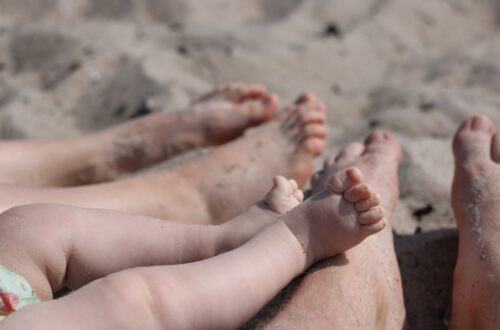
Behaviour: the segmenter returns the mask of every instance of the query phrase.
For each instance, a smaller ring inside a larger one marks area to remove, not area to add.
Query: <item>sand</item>
[[[192,97],[211,89],[214,84],[233,81],[262,83],[278,93],[285,104],[305,89],[313,92],[327,104],[330,130],[327,154],[334,154],[347,142],[362,139],[371,129],[380,128],[391,130],[403,145],[405,158],[401,171],[401,197],[395,221],[396,245],[404,280],[408,318],[414,329],[445,329],[450,311],[451,282],[457,243],[455,225],[449,203],[453,165],[451,151],[451,138],[457,126],[465,117],[475,113],[487,114],[500,126],[500,61],[499,5],[495,0],[214,0],[207,1],[179,0],[0,0],[0,136],[6,139],[75,136],[152,112],[184,109]]]

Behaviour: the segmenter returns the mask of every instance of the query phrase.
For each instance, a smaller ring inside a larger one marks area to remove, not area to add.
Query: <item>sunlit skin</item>
[[[278,174],[294,180],[302,187],[314,171],[314,160],[324,151],[326,131],[325,122],[326,110],[322,103],[308,92],[299,97],[295,103],[285,108],[271,119],[240,138],[215,149],[211,152],[169,169],[160,170],[103,184],[64,188],[43,188],[39,189],[9,185],[0,185],[0,212],[15,206],[38,203],[58,203],[83,207],[110,209],[140,214],[172,221],[206,224],[219,224],[232,218],[260,199],[269,189],[272,178]]]
[[[229,84],[217,87],[212,91],[196,100],[186,111],[172,112],[163,112],[151,115],[109,128],[100,132],[85,135],[75,138],[46,140],[6,141],[0,142],[0,183],[4,183],[42,187],[70,186],[110,181],[130,172],[149,166],[195,148],[219,145],[241,136],[247,128],[258,125],[270,119],[278,112],[279,98],[260,85]]]
[[[161,229],[165,222],[145,218],[141,219],[113,212],[44,205],[19,207],[3,214],[0,222],[3,245],[15,250],[2,249],[1,263],[23,275],[33,284],[41,297],[50,300],[51,292],[65,283],[80,289],[66,297],[30,306],[8,316],[1,325],[6,329],[70,327],[74,329],[134,329],[138,328],[157,329],[172,328],[181,329],[204,328],[233,329],[246,321],[290,281],[316,262],[354,247],[368,237],[382,230],[386,225],[383,209],[364,181],[361,171],[355,167],[337,173],[327,180],[325,188],[303,203],[295,182],[279,177],[274,179],[272,190],[266,196],[264,205],[287,212],[279,218],[272,217],[274,222],[243,245],[229,252],[201,261],[178,265],[164,266],[170,263],[183,263],[209,257],[206,251],[216,251],[213,234],[208,231],[208,227],[173,224],[170,234]],[[259,210],[232,220],[242,226],[266,216],[272,210]],[[173,255],[168,252],[169,245],[177,253]],[[362,211],[357,210],[364,200]],[[203,245],[205,235],[210,238]],[[215,235],[215,241],[224,237]],[[166,235],[159,239],[162,231]],[[16,240],[25,242],[17,245]],[[32,277],[38,272],[39,278]]]

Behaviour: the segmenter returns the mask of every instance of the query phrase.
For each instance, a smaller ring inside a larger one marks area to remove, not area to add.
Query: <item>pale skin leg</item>
[[[450,329],[498,329],[500,325],[500,224],[499,220],[500,204],[500,134],[490,120],[483,116],[476,116],[466,120],[461,126],[456,133],[453,146],[455,158],[455,175],[452,192],[452,202],[459,233],[459,251],[455,271],[453,285],[453,299],[451,323]]]
[[[195,148],[219,145],[240,136],[246,128],[260,124],[270,119],[278,110],[278,98],[261,86],[231,84],[218,87],[192,104],[188,111],[158,113],[128,122],[96,133],[68,139],[32,141],[0,141],[0,183],[45,187],[68,186],[95,183],[113,180],[123,174],[146,167]]]
[[[344,254],[320,263],[304,278],[292,297],[274,319],[267,324],[267,328],[274,329],[302,328],[313,329],[402,329],[405,321],[405,312],[400,275],[394,248],[390,223],[398,197],[398,182],[397,171],[401,156],[401,150],[395,139],[386,132],[373,132],[364,143],[351,143],[335,158],[328,159],[325,163],[325,170],[314,177],[313,190],[323,189],[325,179],[337,171],[348,166],[356,166],[362,170],[366,183],[375,188],[378,194],[367,199],[380,199],[385,211],[385,217],[388,221],[388,226],[381,232],[370,237]]]
[[[263,200],[225,224],[217,226],[201,225],[188,225],[112,211],[89,209],[58,205],[31,205],[14,208],[0,215],[0,264],[25,277],[42,300],[52,299],[52,292],[60,290],[65,284],[75,290],[91,281],[115,272],[134,267],[179,264],[202,260],[239,247],[253,237],[260,231],[279,220],[279,215],[285,213],[302,202],[303,196],[295,181],[276,176],[272,188]]]
[[[355,195],[363,194],[366,190],[359,170],[352,168],[330,180],[327,188],[284,215],[281,220],[268,227],[241,247],[210,259],[184,265],[138,268],[117,273],[93,282],[76,292],[58,300],[31,306],[9,316],[2,325],[7,329],[31,328],[36,325],[36,329],[53,329],[54,325],[76,329],[135,329],[139,328],[154,329],[235,329],[249,318],[291,280],[309,267],[312,263],[355,246],[367,237],[385,228],[381,206],[375,202],[368,211],[358,212],[354,203],[347,202],[346,192]]]
[[[274,176],[279,174],[294,179],[301,187],[312,174],[314,167],[314,159],[322,153],[326,134],[324,106],[310,94],[304,94],[298,100],[269,122],[258,127],[250,134],[216,149],[209,154],[195,159],[175,168],[146,174],[141,176],[104,184],[70,188],[37,189],[6,185],[0,186],[0,212],[18,205],[41,203],[59,203],[84,207],[110,209],[134,213],[181,222],[186,221],[199,224],[218,224],[234,217],[248,206],[258,201],[269,190],[269,183]]]

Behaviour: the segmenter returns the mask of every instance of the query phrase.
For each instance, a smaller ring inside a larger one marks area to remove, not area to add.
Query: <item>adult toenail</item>
[[[366,143],[368,144],[376,142],[384,141],[384,136],[383,132],[379,131],[374,131],[376,132],[372,132],[367,138],[365,142]]]
[[[483,116],[474,116],[472,122],[472,129],[478,131],[491,131],[492,127],[490,120]]]

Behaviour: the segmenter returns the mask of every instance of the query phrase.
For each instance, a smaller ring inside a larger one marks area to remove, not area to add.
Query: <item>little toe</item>
[[[367,225],[363,225],[359,226],[358,232],[359,238],[363,239],[369,236],[377,233],[383,230],[387,225],[387,223],[385,219],[381,220],[383,221],[379,221],[373,224]]]
[[[303,202],[304,198],[304,194],[302,190],[298,189],[294,192],[294,196],[299,203]]]
[[[368,199],[362,200],[356,203],[355,207],[358,212],[365,212],[379,205],[381,201],[379,195],[377,194],[372,194]]]
[[[361,156],[365,149],[365,145],[359,142],[355,142],[347,145],[334,159],[335,164],[340,168],[347,166],[355,161]]]
[[[360,184],[363,179],[363,174],[358,168],[352,167],[340,171],[335,174],[332,178],[328,180],[328,187],[331,191],[336,193],[341,194],[345,192],[349,189]]]
[[[492,159],[492,150],[493,136],[495,133],[495,128],[491,120],[484,116],[474,116],[464,121],[456,133],[453,142],[453,149],[457,163],[464,164],[464,163],[482,161],[488,161]]]
[[[377,206],[365,212],[362,212],[358,214],[357,220],[360,225],[368,225],[373,224],[380,221],[384,216],[384,210],[381,206]]]
[[[356,185],[349,189],[345,191],[343,195],[345,200],[351,203],[355,203],[369,198],[374,194],[373,188],[370,185],[362,183],[364,184],[360,184]]]

